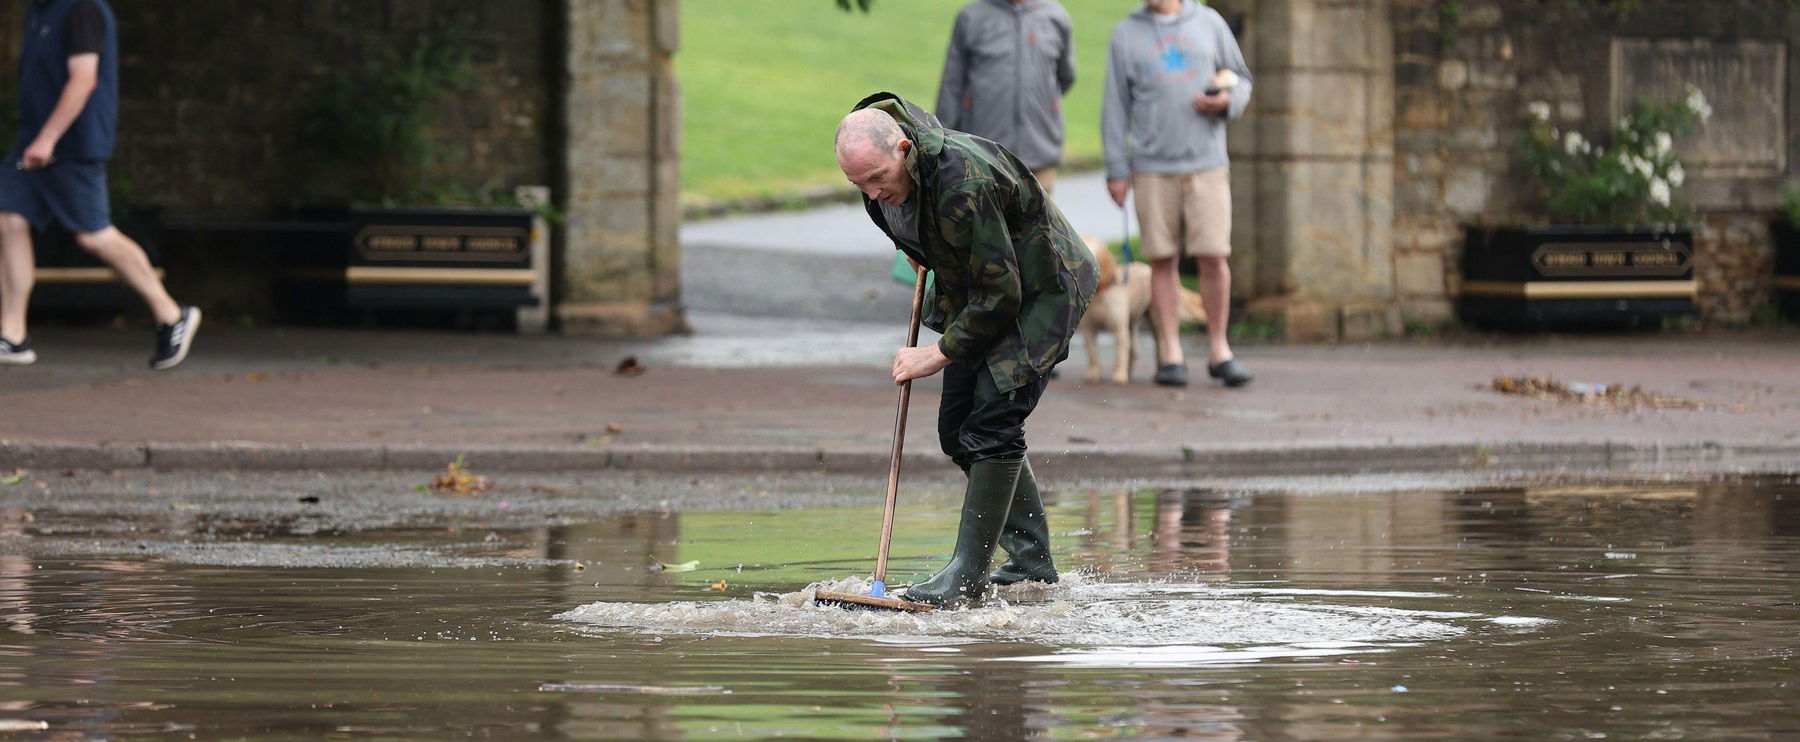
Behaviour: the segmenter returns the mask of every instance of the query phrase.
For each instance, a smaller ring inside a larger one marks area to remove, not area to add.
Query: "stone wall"
[[[660,334],[685,328],[678,300],[679,96],[670,61],[677,45],[678,1],[672,0],[170,0],[146,2],[115,0],[122,49],[120,136],[111,173],[117,193],[138,205],[160,207],[166,219],[183,221],[269,218],[317,199],[304,114],[315,91],[372,60],[406,56],[424,42],[466,52],[471,65],[463,87],[434,106],[426,165],[416,180],[441,201],[472,202],[508,197],[520,185],[551,185],[553,202],[568,218],[552,238],[552,314],[566,330],[612,334]],[[14,67],[26,2],[0,3],[0,64]],[[9,74],[0,97],[14,98]]]
[[[1399,330],[1394,296],[1392,88],[1394,82],[1390,0],[1216,0],[1211,4],[1226,16],[1245,19],[1240,41],[1256,86],[1246,116],[1232,126],[1229,134],[1233,187],[1234,292],[1249,298],[1250,315],[1279,325],[1289,339],[1362,339]]]
[[[1703,316],[1726,323],[1745,322],[1769,297],[1772,246],[1765,223],[1780,203],[1782,188],[1800,145],[1789,124],[1800,114],[1800,98],[1794,95],[1797,61],[1785,52],[1800,36],[1800,13],[1783,3],[1761,0],[1650,0],[1636,11],[1620,15],[1588,3],[1527,0],[1394,0],[1395,63],[1395,268],[1397,297],[1409,315],[1434,316],[1456,295],[1462,224],[1545,221],[1536,191],[1515,154],[1530,101],[1548,101],[1558,127],[1603,136],[1625,106],[1641,94],[1662,98],[1676,93],[1684,81],[1701,85],[1714,106],[1716,117],[1693,136],[1677,144],[1691,177],[1676,195],[1699,211],[1696,264]]]
[[[424,39],[465,49],[472,62],[469,89],[445,98],[431,127],[431,166],[424,178],[448,193],[508,194],[514,185],[545,184],[552,178],[549,142],[553,60],[544,45],[554,30],[555,3],[539,1],[496,3],[479,0],[257,0],[183,0],[179,2],[114,2],[121,42],[121,107],[118,145],[111,174],[134,203],[160,207],[174,218],[262,216],[302,203],[307,179],[303,116],[312,91],[348,66],[388,51],[404,55]],[[6,60],[15,59],[25,3],[7,3],[0,12],[0,35]]]
[[[679,302],[679,90],[673,72],[673,56],[678,46],[678,3],[673,0],[566,0],[570,28],[564,64],[569,73],[562,91],[567,143],[560,162],[568,206],[562,261],[558,267],[556,315],[565,329],[608,335],[668,334],[688,329]]]

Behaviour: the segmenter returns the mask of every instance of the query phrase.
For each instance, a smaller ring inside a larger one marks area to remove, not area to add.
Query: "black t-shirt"
[[[66,24],[64,41],[66,53],[70,56],[87,53],[103,53],[105,46],[106,20],[98,5],[92,0],[85,0],[72,8]]]

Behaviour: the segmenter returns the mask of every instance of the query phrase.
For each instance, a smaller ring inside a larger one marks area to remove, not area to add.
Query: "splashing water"
[[[557,615],[590,631],[729,636],[859,637],[894,643],[977,641],[1028,642],[1059,647],[1193,647],[1197,645],[1315,645],[1311,648],[1348,651],[1373,642],[1389,643],[1443,640],[1468,632],[1456,619],[1480,618],[1477,614],[1395,609],[1363,605],[1300,604],[1283,597],[1264,601],[1244,591],[1205,585],[1098,583],[1070,574],[1059,585],[1023,584],[1000,589],[979,606],[919,614],[815,605],[813,595],[820,590],[866,594],[870,583],[857,577],[814,583],[799,591],[781,594],[760,593],[750,600],[661,603],[592,603]]]

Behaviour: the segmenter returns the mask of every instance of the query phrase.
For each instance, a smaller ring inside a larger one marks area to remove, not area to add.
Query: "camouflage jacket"
[[[915,183],[921,255],[894,239],[895,246],[932,271],[934,290],[927,296],[925,325],[944,334],[937,346],[952,361],[968,365],[985,362],[1002,394],[1034,381],[1067,356],[1070,340],[1099,283],[1096,262],[1072,226],[1015,155],[990,140],[944,128],[932,114],[892,93],[878,93],[860,102],[855,109],[875,108],[892,115],[915,146],[907,161]],[[864,196],[865,207],[875,224],[892,239],[893,234],[878,204]]]

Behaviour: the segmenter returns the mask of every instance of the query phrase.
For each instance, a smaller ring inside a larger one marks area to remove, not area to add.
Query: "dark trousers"
[[[943,390],[938,419],[940,447],[965,473],[973,462],[995,458],[1010,459],[1022,457],[1027,448],[1022,429],[1026,419],[1035,408],[1046,386],[1046,380],[1042,378],[1004,394],[998,392],[996,384],[985,363],[975,366],[952,362],[943,372]]]

